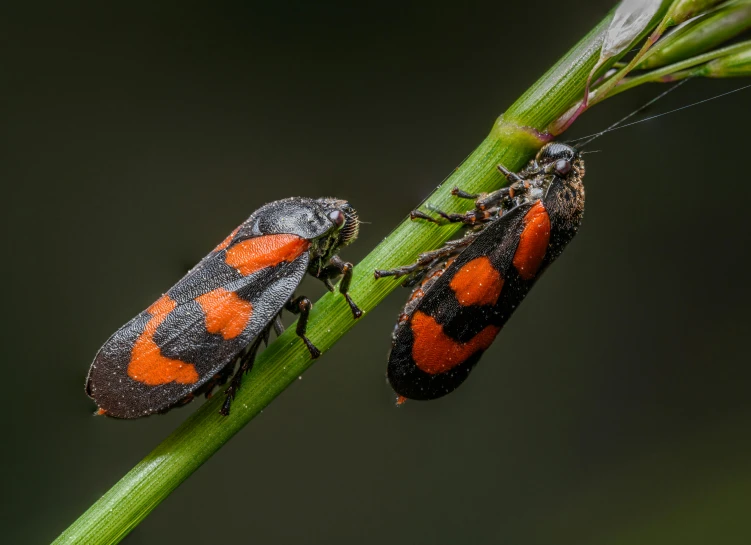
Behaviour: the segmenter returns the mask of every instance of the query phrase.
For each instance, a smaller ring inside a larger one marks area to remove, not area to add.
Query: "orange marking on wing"
[[[398,395],[396,401],[396,405],[399,406],[400,406],[406,402],[408,398],[404,397],[405,396]]]
[[[218,245],[214,248],[213,252],[217,252],[228,247],[231,242],[233,238],[239,230],[241,226],[239,226],[234,230]]]
[[[522,279],[529,280],[535,277],[543,261],[549,243],[551,227],[550,219],[546,210],[542,203],[538,201],[527,213],[523,220],[523,230],[513,260],[513,264]]]
[[[253,312],[252,304],[240,297],[235,293],[220,287],[196,298],[206,315],[206,327],[208,332],[214,334],[221,333],[224,339],[231,339],[241,334],[251,319]]]
[[[239,271],[242,275],[246,276],[264,268],[276,265],[284,261],[290,262],[297,258],[309,248],[309,241],[295,235],[287,234],[278,234],[276,235],[267,235],[246,240],[238,243],[227,250],[226,257],[226,263]]]
[[[460,304],[464,306],[477,305],[496,305],[505,281],[487,256],[480,256],[466,263],[451,279],[450,286]]]
[[[475,353],[487,349],[493,341],[500,330],[497,326],[487,326],[468,342],[464,343],[459,343],[445,334],[442,327],[430,316],[418,310],[413,316],[411,324],[414,340],[412,350],[412,356],[418,368],[425,372],[433,375],[445,372],[464,362]]]
[[[147,309],[148,313],[152,315],[141,334],[134,344],[127,372],[129,377],[139,382],[152,386],[176,382],[183,384],[192,384],[198,381],[199,377],[194,365],[162,356],[159,347],[152,338],[158,327],[166,318],[169,313],[177,307],[176,302],[165,294]]]
[[[158,322],[153,327],[153,331],[161,324],[169,313],[177,307],[176,302],[169,297],[168,295],[164,294],[156,301],[145,310],[153,316],[149,323]],[[146,328],[151,327],[147,324]]]

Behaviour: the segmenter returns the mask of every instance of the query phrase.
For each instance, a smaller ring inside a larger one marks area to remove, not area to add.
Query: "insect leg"
[[[212,396],[213,390],[217,387],[225,384],[231,375],[234,369],[234,364],[230,363],[223,369],[214,375],[211,380],[204,385],[204,387],[194,393],[198,395],[201,393],[205,394],[205,398],[208,399]]]
[[[500,172],[512,183],[522,182],[523,178],[507,169],[506,167],[501,164],[498,164],[497,167]]]
[[[352,299],[348,293],[352,277],[353,265],[349,262],[344,262],[339,256],[333,256],[330,260],[330,264],[322,269],[316,277],[324,282],[329,291],[333,292],[335,288],[331,280],[339,276],[343,276],[339,286],[339,291],[345,297],[355,319],[361,317],[363,313]]]
[[[458,254],[475,239],[477,233],[468,233],[466,236],[460,239],[447,242],[443,247],[433,251],[420,254],[417,259],[413,264],[386,270],[375,270],[374,275],[376,279],[386,276],[393,276],[398,277],[421,271],[432,266],[437,262],[448,258]]]
[[[505,187],[482,196],[475,201],[475,205],[478,210],[485,210],[496,205],[505,199],[509,198],[513,191],[511,187]]]
[[[466,225],[473,225],[490,220],[498,208],[486,211],[481,209],[469,211],[463,214],[453,213],[449,214],[437,209],[433,210],[446,221],[452,223],[462,223]],[[441,222],[418,210],[413,210],[410,215],[410,220],[421,219],[441,225]]]
[[[484,208],[467,212],[463,214],[448,214],[436,209],[436,211],[439,215],[450,222],[460,222],[466,225],[473,225],[491,220],[500,210],[496,207],[486,210]]]
[[[209,399],[216,388],[226,383],[233,371],[235,367],[236,360],[235,359],[217,373],[213,375],[211,379],[195,391],[189,393],[174,405],[157,412],[163,414],[175,407],[180,407],[187,404],[200,395],[205,395],[205,399]],[[248,351],[249,345],[243,352],[240,357],[241,359]]]
[[[431,222],[436,224],[441,225],[441,222],[440,222],[434,218],[423,212],[418,210],[414,210],[410,212],[410,220],[420,219]]]
[[[293,300],[291,298],[284,307],[294,314],[300,314],[296,328],[296,334],[302,339],[309,351],[312,358],[318,358],[321,354],[320,350],[306,337],[307,324],[312,304],[310,300],[305,296],[301,296]]]
[[[489,212],[491,213],[480,216],[475,211],[475,216],[481,221],[487,221],[492,213],[501,211],[511,207],[508,201],[521,189],[526,189],[525,180],[520,178],[521,182],[517,182],[509,186],[501,188],[495,191],[488,193],[471,194],[456,187],[452,188],[452,195],[462,198],[475,200],[475,207],[476,211]]]
[[[451,190],[451,194],[460,198],[474,200],[480,198],[483,194],[473,194],[466,192],[462,190],[458,187],[455,187]]]
[[[282,322],[281,317],[281,310],[280,312],[274,319],[272,323],[277,337],[282,334],[285,330],[285,328]]]
[[[225,392],[226,397],[223,405],[219,413],[227,417],[230,413],[230,406],[235,397],[240,386],[244,375],[251,370],[257,353],[261,343],[268,340],[269,330],[268,326],[253,342],[245,353],[241,357],[239,366],[231,380],[230,385]]]

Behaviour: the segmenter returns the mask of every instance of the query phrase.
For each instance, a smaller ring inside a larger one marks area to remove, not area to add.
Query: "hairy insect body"
[[[435,399],[453,391],[463,382],[542,273],[560,254],[577,232],[583,215],[585,196],[583,183],[584,163],[579,152],[570,145],[551,143],[543,147],[534,159],[518,174],[498,166],[512,183],[507,187],[489,194],[472,195],[455,188],[454,195],[475,200],[475,208],[464,214],[440,214],[445,220],[460,222],[474,227],[463,238],[449,242],[443,248],[421,255],[415,264],[394,269],[375,271],[376,277],[408,275],[405,285],[414,288],[399,318],[393,334],[387,374],[389,382],[400,397],[419,400]],[[413,212],[413,218],[435,221],[425,213]]]
[[[98,413],[119,418],[134,418],[163,412],[186,403],[201,394],[209,395],[214,388],[228,380],[237,363],[238,367],[227,391],[222,414],[229,415],[230,405],[261,344],[267,342],[272,328],[278,333],[283,329],[279,318],[283,308],[298,314],[297,333],[315,358],[321,353],[306,336],[307,317],[313,304],[305,297],[293,297],[294,291],[307,272],[320,279],[333,291],[332,279],[342,275],[339,291],[346,297],[355,319],[362,313],[347,294],[353,267],[336,256],[337,251],[354,240],[359,232],[357,214],[346,201],[335,199],[290,198],[270,203],[257,210],[158,300],[115,332],[98,352],[91,366],[86,384],[86,392],[99,406]]]

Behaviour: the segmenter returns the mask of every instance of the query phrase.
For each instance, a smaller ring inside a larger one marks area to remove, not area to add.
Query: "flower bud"
[[[648,69],[655,68],[683,60],[710,50],[742,33],[751,27],[751,1],[729,6],[714,13],[690,22],[674,31],[655,45],[653,50],[637,68],[641,69]]]
[[[677,25],[707,10],[720,3],[723,0],[677,0],[670,8],[666,17],[667,17],[671,25]]]
[[[699,75],[716,78],[736,77],[751,76],[751,42],[749,42],[748,47],[733,54],[713,60],[702,67]]]

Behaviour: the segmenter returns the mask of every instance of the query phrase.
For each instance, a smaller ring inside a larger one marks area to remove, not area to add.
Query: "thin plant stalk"
[[[712,60],[731,55],[748,49],[751,45],[751,41],[745,41],[712,51],[636,76],[622,80],[620,84],[610,89],[605,96],[600,97],[602,90],[597,88],[592,91],[592,96],[598,97],[598,102],[645,83],[655,82],[664,83],[676,81],[695,74],[687,69],[702,65]]]

